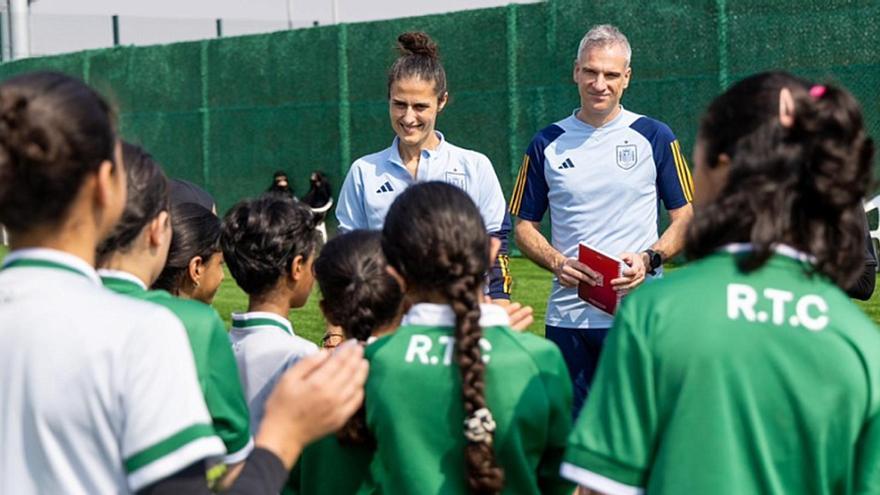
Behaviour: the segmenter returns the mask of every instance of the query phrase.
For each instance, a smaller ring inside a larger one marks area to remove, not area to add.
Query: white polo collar
[[[10,252],[4,259],[2,268],[30,267],[54,269],[83,275],[97,285],[101,285],[100,278],[96,272],[94,267],[81,258],[69,253],[49,248],[25,248]]]
[[[389,156],[388,161],[404,168],[405,166],[399,152],[399,138],[396,135],[389,150]],[[445,136],[439,131],[435,130],[435,134],[440,140],[439,144],[433,149],[426,149],[421,151],[429,158],[434,157],[445,150],[446,144]]]
[[[455,314],[451,307],[445,304],[425,303],[418,303],[413,306],[404,317],[401,324],[405,325],[428,326],[455,326]],[[491,304],[480,304],[481,315],[479,323],[481,327],[500,326],[510,326],[510,321],[507,312],[499,306]]]
[[[121,280],[135,284],[142,289],[146,290],[147,288],[146,284],[138,277],[128,272],[119,270],[109,269],[102,269],[97,270],[98,275],[103,278],[109,278]]]
[[[294,335],[292,324],[287,319],[273,313],[256,311],[258,312],[232,313],[232,327],[235,329],[243,329],[248,330],[272,328],[279,329],[292,336]]]
[[[815,264],[817,258],[807,253],[805,253],[785,244],[780,243],[774,245],[772,249],[777,254],[791,258],[806,263]],[[720,251],[724,251],[730,253],[738,253],[747,252],[753,250],[753,246],[749,243],[730,243],[719,248]]]

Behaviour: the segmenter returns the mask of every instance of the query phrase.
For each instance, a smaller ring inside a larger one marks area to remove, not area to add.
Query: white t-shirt
[[[294,334],[291,323],[286,319],[268,312],[232,313],[232,326],[230,337],[239,372],[243,391],[248,404],[252,435],[256,433],[263,416],[265,403],[281,374],[296,363],[299,359],[318,352],[318,347],[313,343]]]
[[[94,494],[134,492],[205,458],[224,454],[225,448],[214,432],[196,377],[196,370],[187,337],[178,319],[162,307],[118,295],[104,289],[93,267],[74,255],[47,249],[26,249],[7,255],[0,277],[0,440],[0,493],[70,493]]]

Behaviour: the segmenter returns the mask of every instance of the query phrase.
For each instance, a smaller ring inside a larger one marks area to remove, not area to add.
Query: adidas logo
[[[380,188],[376,190],[376,193],[379,194],[389,192],[393,192],[394,190],[391,183],[387,180]]]
[[[570,159],[566,159],[558,168],[559,169],[572,169],[576,167]]]

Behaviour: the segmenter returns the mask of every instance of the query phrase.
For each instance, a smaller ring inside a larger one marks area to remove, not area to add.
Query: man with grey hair
[[[510,213],[518,218],[515,233],[516,243],[526,256],[555,275],[546,315],[546,336],[559,346],[568,365],[574,387],[574,413],[576,417],[586,397],[605,337],[613,321],[613,316],[578,298],[578,284],[598,285],[603,283],[601,276],[577,260],[579,243],[585,243],[606,253],[618,256],[627,266],[620,277],[608,282],[621,296],[636,288],[649,276],[660,275],[663,261],[676,255],[683,248],[685,231],[692,214],[693,188],[689,171],[677,140],[668,126],[661,122],[624,109],[619,102],[631,79],[631,49],[627,38],[613,25],[600,25],[592,28],[580,42],[573,69],[573,78],[580,96],[580,106],[572,115],[541,130],[533,139],[526,152],[509,205]],[[658,202],[661,198],[669,214],[671,222],[662,235],[658,235]],[[549,206],[552,238],[549,243],[540,230],[540,223]]]

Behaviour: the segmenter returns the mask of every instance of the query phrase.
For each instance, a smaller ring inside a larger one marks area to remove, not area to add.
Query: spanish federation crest
[[[628,170],[635,166],[638,160],[637,155],[637,148],[635,144],[625,144],[616,146],[616,155],[617,165],[624,170]]]
[[[463,190],[467,191],[467,186],[466,175],[455,170],[456,171],[452,171],[446,172],[445,177],[445,181],[450,184],[458,187]]]

